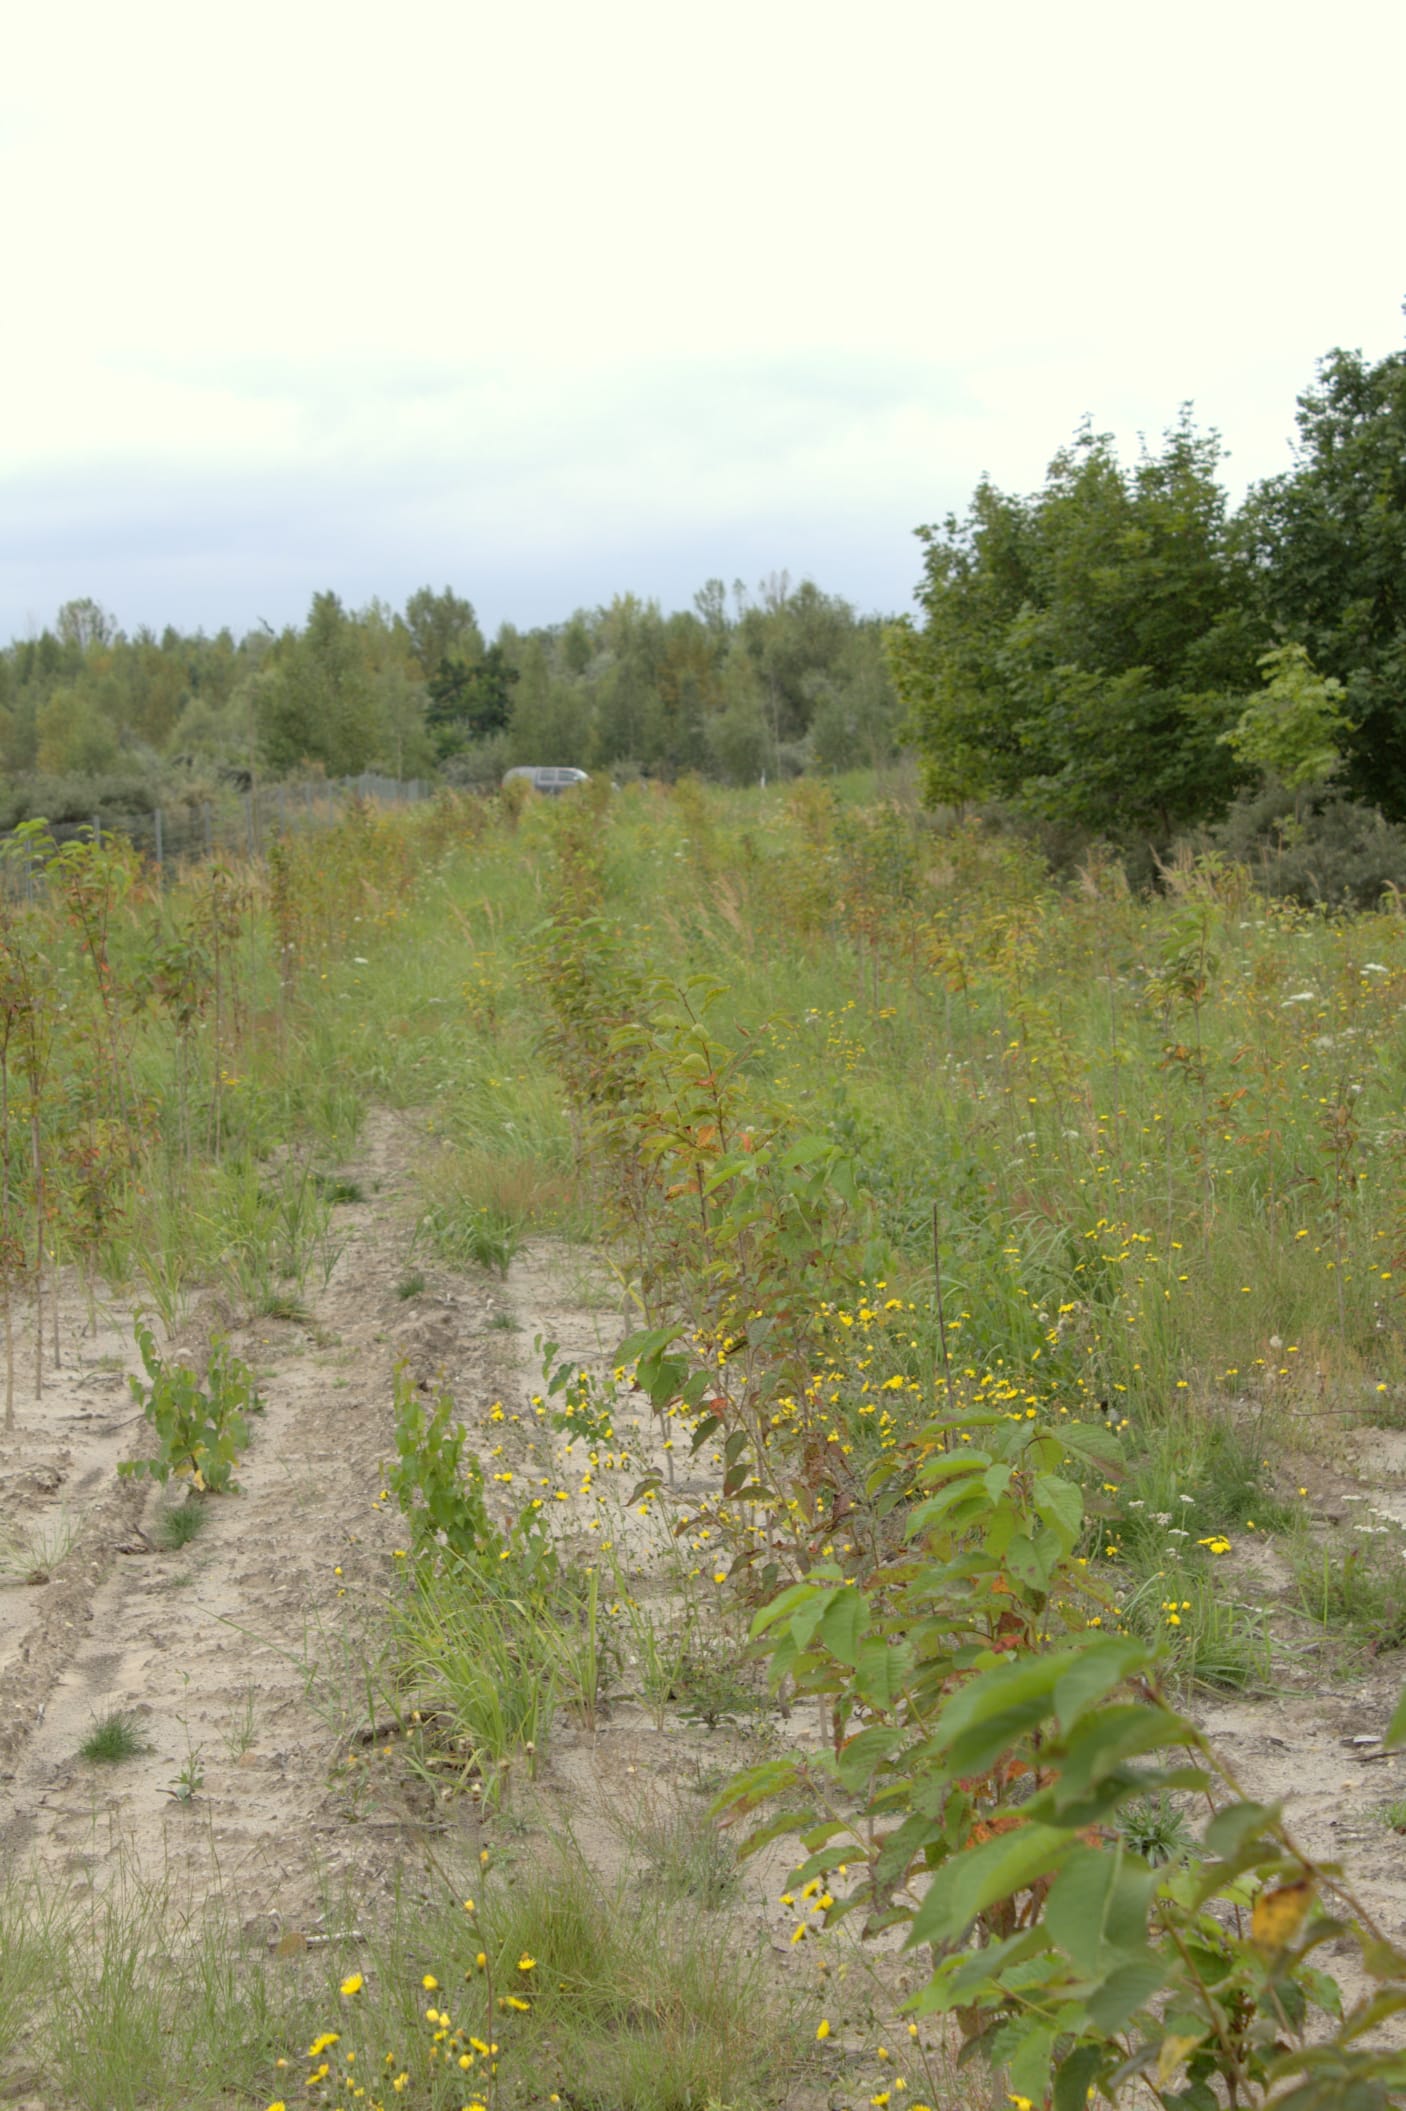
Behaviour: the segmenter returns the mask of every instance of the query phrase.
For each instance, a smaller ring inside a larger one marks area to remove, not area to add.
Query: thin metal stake
[[[945,1323],[939,1237],[939,1204],[934,1202],[932,1210],[932,1230],[934,1273],[937,1311],[944,1378],[950,1395],[950,1363]]]

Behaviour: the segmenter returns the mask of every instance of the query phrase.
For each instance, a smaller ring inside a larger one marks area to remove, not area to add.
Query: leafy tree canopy
[[[1406,818],[1406,352],[1395,352],[1372,365],[1357,351],[1334,350],[1320,363],[1316,384],[1299,397],[1296,466],[1257,488],[1246,509],[1246,525],[1256,553],[1262,601],[1274,626],[1305,646],[1318,670],[1342,683],[1354,729],[1347,742],[1347,781],[1354,791],[1380,805],[1390,818]]]
[[[930,800],[951,802],[1001,796],[1048,820],[1117,834],[1132,828],[1159,838],[1224,804],[1234,788],[1235,764],[1219,738],[1236,719],[1263,639],[1250,608],[1247,576],[1216,474],[1222,451],[1216,434],[1197,434],[1188,408],[1155,453],[1146,449],[1130,469],[1119,463],[1112,439],[1085,426],[1052,461],[1042,490],[1027,498],[1011,498],[983,480],[965,517],[924,529],[923,627],[899,626],[891,638],[892,665],[923,757]]]
[[[426,726],[441,757],[460,752],[469,742],[503,730],[510,723],[512,686],[518,680],[518,670],[508,663],[502,644],[497,642],[472,661],[452,656],[443,658],[429,681]]]

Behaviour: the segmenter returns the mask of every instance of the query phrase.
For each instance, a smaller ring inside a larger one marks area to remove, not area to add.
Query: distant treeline
[[[1299,401],[1295,466],[1228,504],[1218,436],[1197,431],[1189,411],[1131,466],[1088,424],[1054,457],[1041,490],[1015,497],[983,479],[964,514],[920,530],[919,620],[867,617],[812,582],[775,575],[754,591],[710,579],[681,613],[627,594],[554,625],[485,638],[470,600],[448,587],[351,611],[331,591],[315,595],[304,626],[244,635],[127,634],[92,599],[68,602],[52,628],[0,651],[0,827],[35,811],[57,820],[89,811],[93,780],[110,779],[115,802],[185,785],[362,773],[490,786],[513,764],[552,764],[669,779],[693,772],[733,783],[882,763],[904,742],[920,752],[929,804],[982,809],[1039,829],[1056,859],[1101,838],[1150,874],[1168,846],[1187,836],[1243,857],[1271,845],[1282,862],[1309,835],[1334,842],[1333,861],[1293,878],[1295,891],[1374,899],[1384,883],[1406,884],[1406,352],[1369,364],[1359,352],[1333,351]]]
[[[522,632],[507,624],[487,643],[469,600],[451,589],[419,589],[399,612],[380,602],[351,611],[331,591],[316,594],[303,627],[234,634],[124,633],[115,617],[89,598],[66,603],[52,628],[0,651],[0,766],[11,780],[41,778],[52,810],[54,786],[185,770],[207,776],[345,776],[375,768],[397,778],[442,776],[459,784],[494,783],[511,764],[538,763],[674,777],[690,771],[734,782],[882,761],[894,751],[900,710],[885,656],[885,622],[860,616],[846,601],[778,574],[756,592],[710,580],[687,611],[669,615],[630,594],[549,627]]]

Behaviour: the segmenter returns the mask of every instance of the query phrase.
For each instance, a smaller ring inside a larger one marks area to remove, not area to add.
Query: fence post
[[[92,818],[92,830],[95,846],[101,847],[102,833],[100,815],[94,814]]]
[[[204,831],[205,850],[207,859],[213,859],[213,842],[212,809],[208,801],[202,808]]]
[[[158,807],[154,811],[155,843],[155,853],[158,870],[159,885],[164,887],[164,851],[163,818],[162,810]]]

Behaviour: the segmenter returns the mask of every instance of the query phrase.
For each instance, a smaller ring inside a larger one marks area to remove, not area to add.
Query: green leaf
[[[833,1152],[836,1147],[829,1138],[814,1134],[800,1137],[779,1154],[779,1163],[791,1170],[796,1170]]]
[[[1043,1930],[1038,1926],[1001,1941],[990,1943],[973,1953],[960,1952],[944,1960],[926,1986],[904,2003],[905,2010],[917,2014],[929,2014],[969,2005],[973,1998],[985,1996],[997,1988],[1003,1969],[1049,1948]]]
[[[726,1155],[716,1162],[711,1172],[703,1183],[702,1192],[705,1196],[711,1196],[742,1172],[753,1171],[753,1161],[745,1154]]]
[[[855,1673],[854,1685],[857,1696],[869,1706],[888,1710],[901,1696],[912,1668],[912,1650],[906,1643],[893,1644],[872,1636],[861,1645]]]
[[[810,1602],[818,1596],[829,1595],[809,1581],[791,1585],[768,1604],[759,1609],[752,1621],[750,1632],[754,1640],[770,1628],[787,1621],[797,1608]]]
[[[710,1807],[710,1815],[717,1816],[732,1808],[748,1809],[785,1791],[793,1784],[797,1771],[795,1762],[790,1760],[774,1760],[761,1763],[738,1774],[721,1789]]]
[[[1069,1738],[1050,1794],[1053,1808],[1061,1811],[1133,1756],[1175,1743],[1182,1719],[1159,1706],[1128,1703],[1107,1708],[1080,1721]]]
[[[951,1485],[924,1499],[910,1515],[905,1536],[911,1540],[925,1530],[950,1520],[949,1513],[960,1504],[973,1503],[978,1511],[990,1508],[989,1501],[984,1492],[972,1488],[969,1480]]]
[[[738,1849],[739,1859],[745,1859],[776,1839],[795,1834],[805,1826],[808,1820],[808,1814],[801,1812],[784,1812],[771,1818],[746,1836]]]
[[[1054,1713],[1061,1729],[1067,1733],[1088,1709],[1121,1684],[1133,1671],[1147,1668],[1152,1654],[1139,1642],[1130,1638],[1108,1636],[1085,1645],[1054,1688]]]
[[[1052,1692],[1070,1665],[1071,1653],[1066,1651],[1007,1660],[975,1676],[947,1702],[935,1728],[935,1743],[940,1747],[953,1744],[967,1730],[1028,1701],[1040,1703],[1040,1713],[1048,1712]]]
[[[1104,1938],[1111,1953],[1121,1955],[1128,1961],[1145,1958],[1148,1948],[1148,1919],[1154,1896],[1159,1889],[1159,1872],[1141,1861],[1126,1849],[1119,1854],[1116,1877],[1105,1915]]]
[[[616,1352],[615,1362],[625,1364],[644,1358],[658,1357],[677,1337],[678,1330],[674,1328],[661,1328],[634,1333],[621,1342]]]
[[[837,1760],[838,1771],[845,1786],[856,1792],[863,1789],[875,1770],[903,1741],[903,1731],[896,1727],[870,1724],[847,1740],[842,1747]]]
[[[937,1944],[957,1940],[985,1907],[1025,1889],[1061,1866],[1073,1844],[1067,1831],[1041,1825],[1027,1825],[1014,1832],[993,1838],[953,1858],[939,1870],[913,1920],[908,1946],[924,1942]]]
[[[861,1593],[856,1588],[848,1587],[836,1594],[820,1622],[818,1632],[820,1641],[840,1662],[853,1667],[859,1664],[861,1649],[860,1638],[867,1623],[868,1607]]]
[[[1110,2035],[1120,2031],[1135,2011],[1152,1999],[1165,1983],[1166,1973],[1161,1963],[1148,1959],[1118,1966],[1088,1998],[1086,2005],[1089,2016],[1099,2029]]]
[[[1274,2111],[1391,2111],[1393,2096],[1385,2084],[1369,2077],[1324,2074],[1312,2077],[1296,2089],[1274,2098]]]
[[[1060,1426],[1058,1432],[1059,1440],[1068,1452],[1088,1462],[1115,1469],[1121,1469],[1123,1447],[1115,1434],[1099,1425],[1073,1423]]]
[[[1105,1919],[1118,1874],[1118,1853],[1080,1847],[1070,1857],[1053,1884],[1045,1907],[1044,1920],[1048,1933],[1086,1977],[1093,1977],[1102,1969]]]
[[[1060,2062],[1055,2072],[1053,2095],[1053,2111],[1085,2111],[1092,2085],[1099,2068],[1101,2053],[1097,2046],[1083,2045],[1077,2047]]]
[[[968,1448],[943,1454],[925,1461],[920,1469],[918,1478],[923,1486],[955,1476],[967,1475],[982,1470],[990,1463],[985,1453],[974,1453]]]
[[[1083,1526],[1083,1503],[1079,1488],[1059,1476],[1040,1474],[1035,1477],[1034,1492],[1036,1510],[1044,1521],[1061,1534],[1067,1548],[1073,1546]]]
[[[1031,2019],[1004,2038],[1006,2063],[1012,2092],[1042,2102],[1048,2090],[1051,2054],[1058,2033],[1055,2026],[1041,2020]]]
[[[1052,1541],[1044,1545],[1045,1535],[1041,1535],[1041,1542],[1036,1542],[1024,1537],[1012,1538],[1004,1553],[1004,1565],[1007,1571],[1031,1591],[1046,1592],[1059,1549]]]
[[[1047,1700],[1039,1695],[1034,1695],[974,1724],[952,1743],[947,1753],[950,1772],[959,1775],[982,1773],[1027,1731],[1037,1726],[1047,1713]]]
[[[1204,1844],[1210,1853],[1228,1860],[1238,1854],[1245,1842],[1278,1820],[1281,1806],[1265,1806],[1252,1802],[1240,1802],[1227,1806],[1214,1816],[1205,1829]]]

